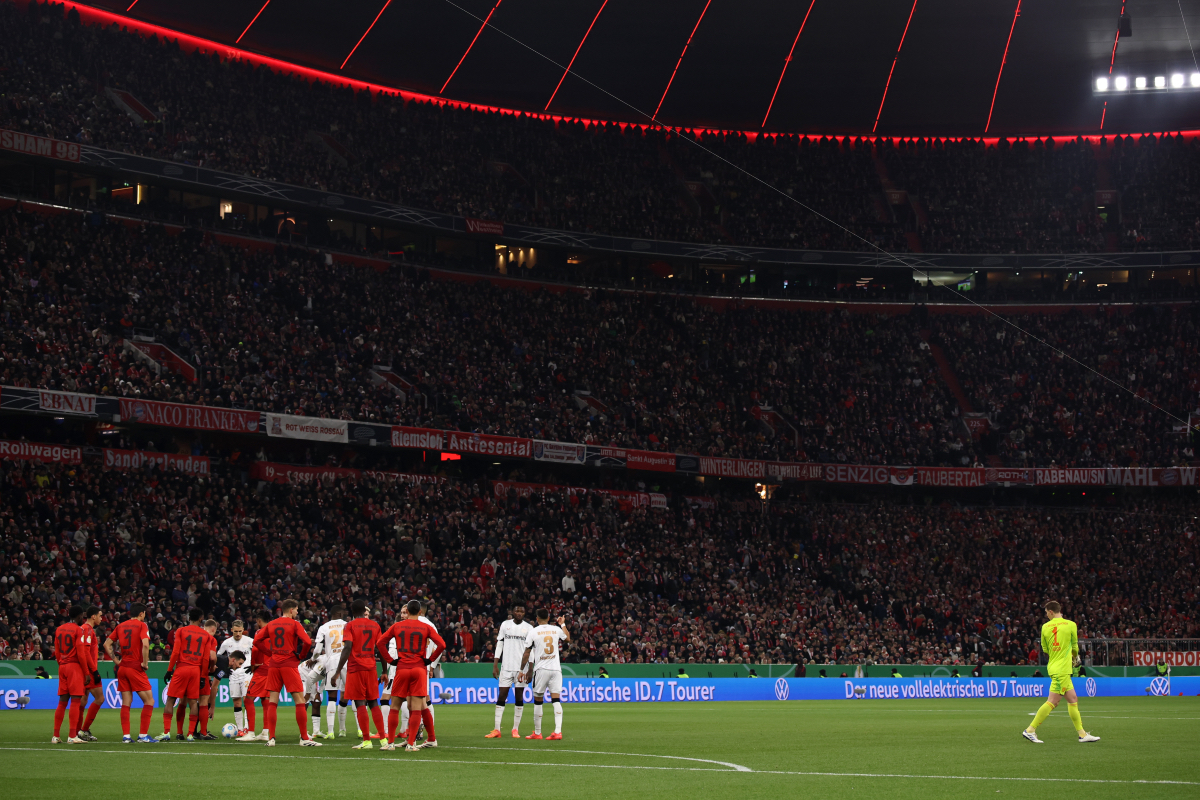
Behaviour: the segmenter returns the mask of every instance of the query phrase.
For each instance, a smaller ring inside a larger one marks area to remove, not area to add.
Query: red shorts
[[[422,697],[427,696],[428,668],[424,666],[418,667],[401,667],[397,669],[394,681],[390,693],[393,698]]]
[[[246,687],[246,696],[252,700],[256,700],[261,697],[265,697],[271,693],[267,689],[267,673],[269,670],[264,666],[260,665],[254,668],[254,672],[250,676],[250,685]]]
[[[136,692],[151,691],[151,685],[145,671],[135,667],[118,666],[117,675],[118,691],[123,692]]]
[[[182,665],[175,669],[167,693],[168,697],[179,699],[195,700],[199,698],[200,694],[201,675],[199,666]]]
[[[85,695],[85,678],[82,667],[76,663],[64,663],[59,665],[59,684],[58,695],[76,697]]]
[[[299,674],[298,667],[270,667],[267,677],[267,688],[269,692],[278,692],[285,687],[289,693],[304,696],[303,682]]]
[[[345,700],[379,700],[379,688],[377,675],[374,670],[364,670],[356,672],[347,672],[346,684],[342,691]]]
[[[203,698],[208,696],[212,687],[212,681],[210,675],[202,675],[200,681],[199,697]]]
[[[100,688],[101,684],[93,679],[93,675],[87,673],[84,678],[84,688],[85,692],[89,692],[96,688]]]

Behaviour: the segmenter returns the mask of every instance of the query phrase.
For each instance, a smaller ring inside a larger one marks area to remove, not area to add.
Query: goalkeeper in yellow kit
[[[1068,711],[1077,733],[1079,742],[1084,743],[1099,741],[1100,737],[1091,735],[1084,730],[1078,707],[1078,699],[1071,680],[1073,669],[1080,664],[1077,629],[1075,622],[1063,618],[1061,606],[1057,601],[1050,601],[1044,607],[1048,621],[1042,626],[1041,647],[1048,657],[1047,672],[1052,679],[1048,701],[1040,707],[1029,727],[1022,732],[1022,736],[1030,742],[1038,744],[1044,743],[1036,736],[1036,729],[1057,706],[1064,694],[1068,703]]]

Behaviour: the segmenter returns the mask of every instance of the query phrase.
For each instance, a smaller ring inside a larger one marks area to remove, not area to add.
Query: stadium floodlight
[[[1176,73],[1171,76],[1170,83],[1172,88],[1179,88],[1183,87],[1184,83],[1184,75],[1181,73]]]
[[[1115,89],[1118,91],[1124,91],[1128,89],[1128,81],[1127,77],[1123,76],[1119,76],[1115,78],[1114,83]]]
[[[1135,78],[1135,88],[1139,90],[1143,90],[1147,88],[1147,79],[1143,76],[1139,76]]]
[[[1109,81],[1107,77],[1101,77],[1096,79],[1096,90],[1099,92],[1104,92],[1108,91],[1109,87]]]
[[[1196,88],[1200,88],[1200,72],[1195,72],[1190,75],[1190,85]]]
[[[1154,81],[1154,85],[1156,89],[1162,89],[1166,88],[1166,76],[1155,76]]]

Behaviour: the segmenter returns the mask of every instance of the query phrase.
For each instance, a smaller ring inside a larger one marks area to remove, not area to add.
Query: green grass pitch
[[[1088,699],[1081,703],[1085,725],[1103,740],[1079,745],[1063,706],[1038,731],[1045,745],[1029,744],[1018,735],[1038,706],[1037,700],[724,702],[677,705],[566,705],[562,742],[483,739],[492,722],[492,706],[451,706],[437,709],[438,749],[412,753],[354,752],[354,739],[336,739],[314,749],[300,749],[290,708],[280,714],[279,747],[227,741],[145,746],[121,744],[118,712],[102,710],[92,731],[102,741],[86,745],[49,745],[52,711],[5,711],[0,717],[0,781],[7,797],[184,800],[249,792],[266,797],[298,797],[324,793],[353,798],[412,796],[514,798],[742,798],[800,796],[823,798],[934,798],[1082,796],[1088,798],[1200,798],[1200,698]],[[214,732],[232,718],[231,710],[218,710]],[[532,731],[532,710],[528,705],[521,733]],[[156,714],[150,733],[161,733],[161,715]],[[543,734],[553,730],[552,715],[547,712]]]

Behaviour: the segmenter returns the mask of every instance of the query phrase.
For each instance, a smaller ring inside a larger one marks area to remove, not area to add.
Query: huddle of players
[[[329,698],[327,739],[332,737],[335,713],[345,736],[345,704],[353,701],[362,742],[354,749],[371,749],[370,724],[373,720],[384,750],[394,750],[397,730],[406,730],[407,749],[414,750],[418,730],[424,725],[428,737],[422,747],[437,747],[432,709],[428,706],[428,673],[446,647],[417,600],[402,607],[401,618],[385,632],[369,617],[370,609],[362,600],[351,604],[352,621],[341,620],[345,608],[339,604],[330,609],[334,618],[320,627],[315,645],[297,619],[298,603],[289,599],[280,604],[282,615],[274,620],[266,609],[257,614],[257,633],[248,638],[240,621],[234,623],[231,636],[218,647],[214,635],[218,625],[195,608],[189,611],[189,625],[178,630],[165,679],[168,687],[163,719],[164,733],[156,738],[148,735],[155,703],[146,671],[149,661],[149,635],[143,604],[132,604],[127,618],[104,641],[105,650],[116,663],[124,743],[131,743],[130,724],[132,697],[135,692],[143,703],[138,743],[170,742],[171,716],[176,716],[177,736],[182,742],[216,738],[206,731],[216,686],[215,667],[220,655],[229,657],[230,691],[241,742],[263,739],[274,747],[278,698],[282,688],[304,699],[295,705],[302,746],[319,746],[307,732],[306,707],[312,701],[319,710],[320,679],[326,678]],[[541,739],[543,696],[549,691],[555,715],[555,732],[546,739],[561,739],[561,644],[570,640],[562,619],[550,626],[548,610],[539,610],[537,628],[524,621],[525,608],[518,604],[499,630],[493,673],[500,680],[495,727],[486,738],[497,738],[509,688],[516,686],[513,737],[518,739],[524,689],[532,680],[535,706],[533,733],[525,738]],[[55,656],[60,666],[59,701],[52,742],[58,743],[62,720],[72,702],[68,743],[95,741],[88,730],[104,700],[97,668],[99,643],[94,628],[101,618],[99,607],[71,608],[70,621],[55,630]],[[402,709],[392,705],[386,725],[381,710],[375,655],[389,665],[383,700],[406,699]],[[262,703],[266,725],[262,735],[255,737],[255,699]],[[94,698],[84,718],[83,697],[89,694]],[[188,713],[187,735],[183,731],[185,709]]]
[[[428,737],[422,747],[437,747],[433,718],[427,704],[428,668],[445,650],[445,643],[423,614],[422,604],[412,600],[402,611],[401,618],[385,632],[369,616],[370,610],[362,600],[351,604],[352,621],[331,620],[318,631],[318,649],[299,621],[297,601],[285,600],[280,606],[281,616],[273,619],[265,609],[257,617],[258,630],[252,639],[242,636],[241,626],[234,625],[233,636],[219,647],[214,636],[217,625],[196,609],[189,610],[189,624],[177,630],[165,680],[168,685],[163,721],[165,733],[153,739],[148,733],[155,703],[147,675],[149,640],[144,604],[131,605],[128,618],[116,627],[105,642],[106,652],[117,661],[117,680],[122,699],[121,716],[125,742],[129,744],[132,696],[135,692],[143,702],[139,743],[170,742],[170,724],[178,706],[177,737],[185,742],[207,737],[208,707],[215,688],[215,667],[219,655],[228,654],[236,719],[241,727],[243,701],[249,725],[241,740],[253,739],[255,698],[263,701],[267,746],[275,746],[278,698],[283,689],[305,700],[295,704],[301,746],[321,746],[307,734],[307,700],[317,700],[320,675],[341,677],[342,702],[354,701],[363,742],[358,749],[371,749],[368,707],[384,744],[380,748],[393,751],[401,709],[392,708],[387,736],[380,711],[376,655],[392,667],[390,696],[407,698],[407,749],[416,751],[415,738],[423,723]],[[69,720],[70,744],[96,740],[87,731],[102,703],[98,665],[98,640],[93,627],[100,620],[100,609],[72,607],[69,622],[55,630],[55,656],[60,668],[59,699],[52,742],[58,743],[62,721],[73,701]],[[96,699],[84,720],[83,697],[89,693]],[[187,734],[183,733],[184,708],[189,712]],[[245,649],[250,651],[250,664],[245,664]],[[336,692],[330,688],[331,707]],[[330,709],[330,731],[334,708]]]

